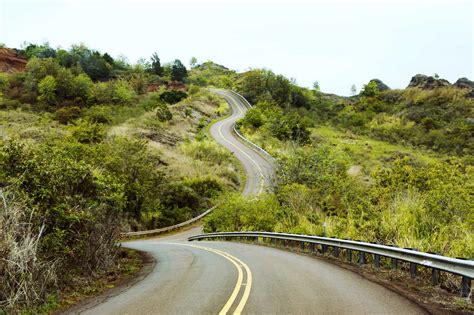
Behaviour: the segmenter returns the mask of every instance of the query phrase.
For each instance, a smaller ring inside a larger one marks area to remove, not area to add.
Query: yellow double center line
[[[223,251],[212,248],[195,245],[176,243],[171,243],[174,245],[178,245],[187,246],[199,249],[208,251],[214,253],[223,257],[232,263],[236,267],[238,274],[237,281],[233,291],[231,295],[219,313],[219,315],[226,315],[230,309],[233,305],[240,292],[243,285],[245,285],[244,291],[239,303],[233,313],[235,315],[240,315],[242,312],[249,297],[252,285],[252,274],[249,267],[243,262],[239,259]],[[247,280],[246,284],[243,283],[244,275],[243,268],[245,269],[247,276]]]
[[[259,190],[257,194],[261,194],[263,192],[264,186],[264,182],[263,178],[264,178],[263,172],[261,168],[256,161],[252,158],[244,151],[236,145],[225,138],[222,132],[222,127],[225,121],[224,121],[219,125],[218,130],[218,132],[222,139],[244,155],[245,156],[254,164],[259,174]],[[235,102],[230,96],[228,96],[231,100],[233,102],[234,106],[238,108],[240,114],[244,114],[242,110]]]

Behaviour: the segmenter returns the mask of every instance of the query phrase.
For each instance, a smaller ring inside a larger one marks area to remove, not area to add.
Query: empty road
[[[143,280],[124,292],[88,309],[83,309],[78,313],[87,314],[280,314],[423,314],[425,311],[399,295],[356,274],[324,261],[275,248],[228,242],[187,242],[187,236],[201,233],[201,226],[177,234],[154,239],[128,242],[123,246],[149,252],[156,260],[156,265],[153,271]],[[269,186],[269,181],[272,176],[271,164],[261,156],[239,141],[231,131],[234,122],[245,114],[246,107],[242,100],[230,91],[216,91],[225,97],[232,110],[231,116],[213,125],[210,132],[217,141],[233,152],[245,168],[247,178],[244,194],[249,195],[261,193]]]

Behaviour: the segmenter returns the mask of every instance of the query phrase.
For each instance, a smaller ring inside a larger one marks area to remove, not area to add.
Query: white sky
[[[48,40],[52,46],[68,47],[72,44],[83,42],[90,47],[115,56],[124,55],[134,62],[141,57],[149,57],[156,50],[163,62],[179,58],[187,65],[191,56],[196,56],[199,61],[211,60],[240,71],[253,67],[264,67],[293,78],[301,85],[310,86],[317,79],[323,91],[347,95],[353,82],[359,88],[373,78],[380,78],[392,88],[404,88],[415,73],[432,74],[436,73],[452,82],[463,76],[474,79],[473,49],[474,41],[473,21],[474,0],[425,1],[421,0],[374,1],[322,0],[318,1],[248,0],[193,1],[189,0],[170,1],[120,0],[0,0],[0,41],[11,47],[20,47],[23,42],[39,43]]]

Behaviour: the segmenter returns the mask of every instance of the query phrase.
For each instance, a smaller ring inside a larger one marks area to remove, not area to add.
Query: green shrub
[[[84,112],[83,116],[84,118],[92,123],[101,124],[110,124],[112,121],[112,111],[113,111],[110,107],[104,106],[94,106],[89,108]]]
[[[57,84],[56,80],[53,76],[49,75],[45,77],[39,82],[38,87],[39,92],[38,101],[41,102],[45,103],[49,105],[53,105],[56,101],[56,96]]]
[[[152,110],[160,106],[164,105],[159,93],[154,92],[153,93],[149,93],[144,97],[141,99],[139,104],[147,111]]]
[[[101,125],[87,121],[83,121],[72,127],[71,126],[71,131],[73,136],[78,142],[86,144],[97,143],[102,141],[106,137],[106,133],[104,129]]]
[[[220,181],[221,180],[211,176],[200,178],[185,179],[184,184],[188,186],[192,189],[199,195],[206,198],[210,198],[217,197],[219,193],[223,191],[223,186]]]
[[[171,120],[172,118],[173,117],[171,112],[166,104],[161,104],[157,107],[156,111],[156,115],[159,121],[163,122]]]
[[[59,109],[55,112],[55,116],[58,121],[63,124],[66,124],[77,118],[81,117],[81,112],[82,112],[81,108],[76,106],[71,106],[73,107],[63,107]]]
[[[224,197],[225,202],[221,204],[210,214],[204,220],[204,232],[244,231],[273,231],[276,224],[283,211],[275,197],[272,195],[264,195],[255,199],[249,199],[239,194],[229,194]]]
[[[179,102],[184,99],[188,97],[187,93],[177,90],[169,90],[171,91],[166,91],[160,94],[160,99],[165,102],[169,104],[174,104]]]

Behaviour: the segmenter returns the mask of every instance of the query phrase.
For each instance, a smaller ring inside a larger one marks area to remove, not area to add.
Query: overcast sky
[[[73,44],[82,42],[91,47],[115,56],[124,55],[133,63],[140,57],[148,57],[156,50],[163,62],[179,58],[186,64],[193,55],[200,61],[211,60],[240,71],[257,67],[264,67],[293,78],[302,86],[311,86],[314,81],[319,81],[322,91],[348,95],[352,84],[359,88],[373,78],[380,78],[392,88],[404,88],[415,73],[437,74],[451,82],[462,76],[474,79],[473,49],[474,41],[473,28],[474,0],[350,1],[319,1],[221,0],[217,1],[181,0],[177,1],[113,0],[0,0],[0,41],[11,47],[20,47],[24,41],[36,43],[47,41],[53,46],[68,47]]]

